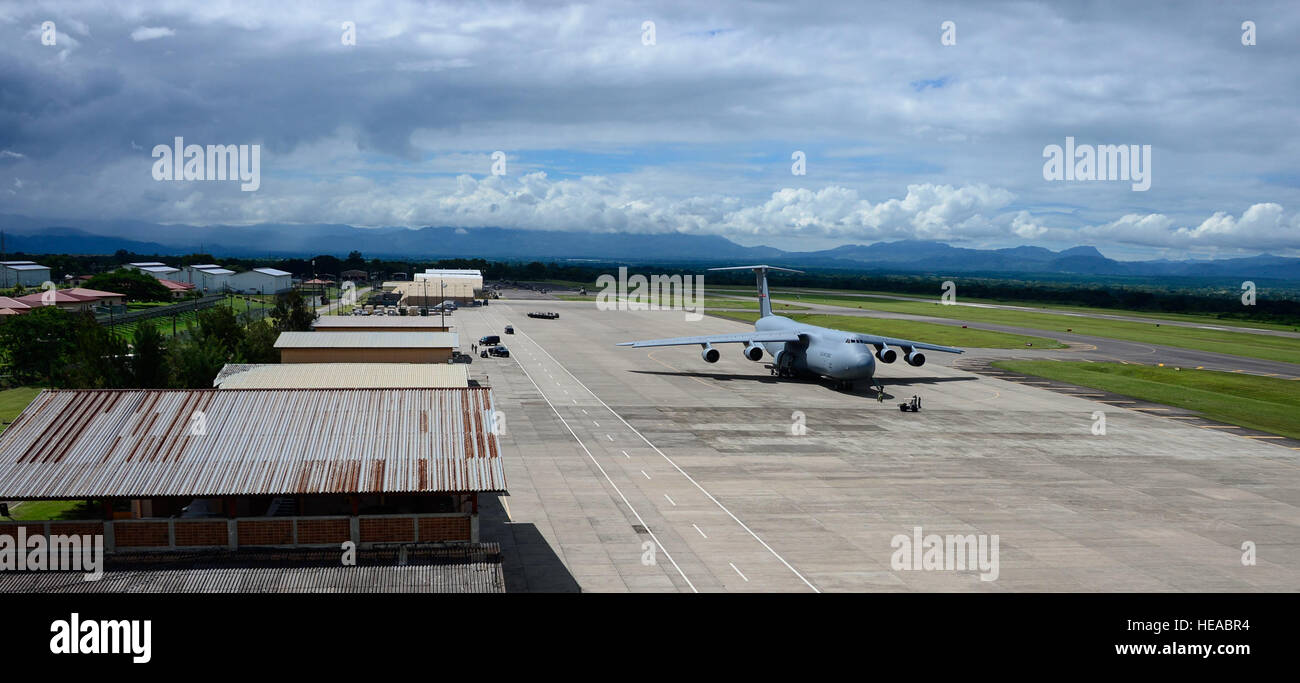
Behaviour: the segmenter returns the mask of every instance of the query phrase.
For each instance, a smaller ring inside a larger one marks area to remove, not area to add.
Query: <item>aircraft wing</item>
[[[704,335],[617,343],[621,346],[646,347],[681,345],[695,345],[729,343],[788,342],[800,342],[800,336],[794,331],[755,331],[744,333]]]
[[[857,334],[856,337],[865,341],[866,343],[874,345],[886,344],[892,347],[903,349],[910,347],[917,349],[931,350],[952,353],[965,353],[962,349],[951,347],[923,343],[902,339],[893,338],[864,334]]]

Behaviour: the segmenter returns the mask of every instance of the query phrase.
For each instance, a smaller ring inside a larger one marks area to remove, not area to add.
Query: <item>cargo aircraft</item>
[[[756,362],[763,359],[765,350],[772,356],[771,373],[780,377],[816,376],[832,380],[837,389],[852,389],[855,381],[864,380],[873,383],[879,398],[883,396],[882,388],[875,378],[876,362],[893,363],[900,355],[910,365],[920,368],[927,360],[922,350],[963,353],[961,349],[906,340],[839,330],[801,323],[772,313],[766,273],[770,270],[801,273],[802,271],[763,265],[709,269],[715,271],[750,269],[756,273],[760,314],[753,332],[707,335],[623,342],[618,346],[647,347],[699,344],[704,362],[715,363],[721,356],[713,344],[742,343],[745,358]]]

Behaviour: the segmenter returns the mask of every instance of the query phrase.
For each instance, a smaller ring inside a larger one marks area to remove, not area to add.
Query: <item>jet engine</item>
[[[886,345],[881,347],[876,351],[875,355],[877,359],[884,363],[893,363],[897,357],[897,352]]]
[[[923,353],[913,350],[906,354],[905,359],[908,364],[914,367],[921,367],[925,362],[925,357]]]
[[[747,343],[744,348],[744,356],[751,361],[760,361],[763,356],[763,348],[756,344],[751,344]]]
[[[701,354],[703,360],[709,363],[716,363],[720,357],[720,352],[710,344],[705,344]]]

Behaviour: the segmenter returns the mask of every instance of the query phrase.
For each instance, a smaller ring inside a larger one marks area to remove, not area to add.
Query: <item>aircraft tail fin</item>
[[[760,317],[766,317],[772,315],[769,292],[766,274],[768,270],[773,270],[796,273],[803,273],[803,271],[764,265],[755,265],[753,266],[745,266],[710,268],[711,271],[741,270],[749,269],[755,271],[760,311]]]

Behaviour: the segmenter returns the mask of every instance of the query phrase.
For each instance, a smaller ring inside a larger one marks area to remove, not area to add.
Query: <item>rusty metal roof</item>
[[[469,386],[467,364],[417,363],[292,363],[288,364],[227,364],[213,381],[214,386],[227,389],[355,388],[461,388]]]
[[[247,495],[251,494],[388,493],[505,491],[506,485],[499,442],[492,429],[494,406],[489,387],[446,389],[377,389],[43,390],[0,436],[0,499]]]

